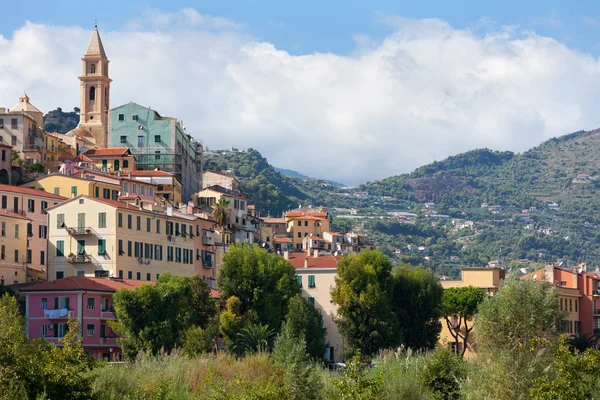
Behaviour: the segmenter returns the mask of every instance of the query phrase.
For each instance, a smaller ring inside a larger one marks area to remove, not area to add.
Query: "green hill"
[[[44,117],[44,131],[51,132],[66,133],[75,128],[76,128],[79,122],[79,108],[75,107],[72,112],[63,112],[59,106],[56,110],[49,111]]]

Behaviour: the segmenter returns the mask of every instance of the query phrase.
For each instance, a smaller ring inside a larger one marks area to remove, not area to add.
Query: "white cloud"
[[[190,132],[211,148],[257,148],[276,166],[294,169],[306,174],[354,184],[407,171],[430,161],[479,147],[522,151],[550,137],[599,126],[596,97],[600,87],[600,61],[552,39],[510,27],[483,34],[454,28],[438,19],[414,20],[379,16],[395,30],[383,40],[376,43],[364,35],[356,36],[357,49],[349,55],[315,53],[295,56],[266,42],[259,42],[234,21],[201,15],[192,9],[173,13],[148,12],[121,31],[100,32],[111,63],[112,107],[131,101],[152,107],[162,114],[182,119]],[[27,22],[9,38],[0,38],[0,105],[10,107],[16,103],[22,89],[26,89],[33,103],[44,111],[60,106],[67,110],[78,105],[80,62],[91,32],[80,27],[45,26]]]

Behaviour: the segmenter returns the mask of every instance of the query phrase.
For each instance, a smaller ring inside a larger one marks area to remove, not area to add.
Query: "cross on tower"
[[[97,18],[94,18],[94,25],[96,29],[97,27]]]

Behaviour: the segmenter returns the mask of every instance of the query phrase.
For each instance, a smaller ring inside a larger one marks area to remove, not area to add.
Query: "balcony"
[[[203,245],[207,245],[209,246],[213,245],[213,241],[212,237],[202,237],[202,243]]]
[[[105,338],[100,338],[100,346],[117,346],[117,338],[115,337],[103,337]]]
[[[80,254],[78,255],[71,255],[67,257],[67,261],[70,263],[74,264],[81,263],[91,263],[92,261],[92,257],[86,254]]]
[[[70,227],[66,229],[71,236],[80,236],[89,235],[93,234],[93,229],[90,227]]]
[[[114,309],[102,309],[101,312],[101,319],[116,319],[115,313]]]
[[[37,152],[41,151],[41,146],[37,145],[25,144],[23,147],[23,152]]]
[[[597,290],[593,290],[593,296],[600,296],[600,289],[595,289]]]
[[[54,309],[50,310],[48,309],[44,309],[44,318],[46,318],[50,320],[54,320],[65,319],[74,318],[74,312],[75,311],[66,309],[62,308],[64,309]]]

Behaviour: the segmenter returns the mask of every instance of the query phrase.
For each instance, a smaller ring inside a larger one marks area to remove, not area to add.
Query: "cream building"
[[[106,277],[111,276],[116,278],[154,281],[163,273],[168,272],[181,276],[191,276],[195,274],[194,220],[174,215],[172,207],[168,207],[164,212],[158,209],[152,210],[118,201],[94,198],[87,196],[79,196],[48,209],[50,230],[48,247],[49,255],[49,279],[59,279],[70,276]]]
[[[27,265],[26,261],[28,236],[27,235],[27,227],[31,219],[22,215],[6,211],[0,209],[0,285],[9,285],[23,283],[27,282]]]
[[[285,253],[284,258],[288,259],[291,264],[295,268],[298,281],[300,283],[303,297],[308,299],[310,303],[320,310],[323,317],[324,325],[327,331],[326,338],[327,347],[325,359],[332,362],[339,362],[343,361],[344,340],[334,320],[337,314],[337,307],[331,301],[331,290],[335,284],[335,278],[340,257],[335,257],[331,255],[315,257],[309,256],[305,254],[293,253],[291,254]]]
[[[235,177],[228,173],[217,171],[212,170],[202,171],[202,188],[206,188],[217,185],[227,189],[234,190],[238,190],[240,182]]]
[[[46,151],[45,144],[45,134],[43,130],[43,113],[32,104],[31,105],[28,95],[24,94],[19,97],[19,102],[11,109],[0,108],[0,143],[4,143],[12,146],[15,151],[19,152],[22,159],[29,163],[44,163]]]

